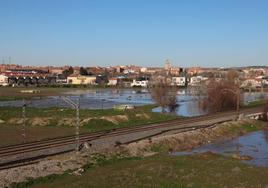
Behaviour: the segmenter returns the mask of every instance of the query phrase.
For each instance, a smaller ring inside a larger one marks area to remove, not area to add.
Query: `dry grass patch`
[[[32,118],[29,120],[29,124],[33,126],[45,126],[50,125],[50,123],[52,119],[53,118],[44,118],[34,117],[36,118]]]

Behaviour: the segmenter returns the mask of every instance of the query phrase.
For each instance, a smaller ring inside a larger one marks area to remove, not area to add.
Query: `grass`
[[[81,122],[86,119],[91,119],[80,127],[81,133],[92,132],[115,129],[116,128],[137,126],[157,122],[167,121],[178,118],[177,116],[155,113],[150,110],[156,106],[152,105],[147,105],[131,110],[126,110],[126,111],[111,109],[98,110],[80,109],[80,116]],[[26,127],[27,141],[41,140],[61,136],[73,135],[75,130],[74,126],[75,124],[75,110],[71,109],[51,108],[26,108]],[[0,124],[0,146],[14,144],[22,142],[22,109],[14,107],[0,107],[0,119],[5,122]],[[109,118],[119,118],[116,122],[109,121]],[[116,116],[122,116],[126,119],[121,119]],[[138,113],[142,116],[137,116]]]
[[[173,188],[182,187],[245,187],[265,187],[268,183],[268,168],[260,168],[247,165],[237,160],[214,154],[197,154],[199,155],[187,156],[177,156],[159,155],[143,158],[113,159],[108,161],[101,159],[97,166],[89,165],[85,170],[82,176],[76,176],[66,173],[62,175],[52,175],[47,177],[41,178],[24,183],[14,184],[11,186],[14,188],[22,188],[26,187],[43,188],[66,187],[64,188],[83,187],[94,187],[98,188],[113,187],[123,188],[128,187],[175,187]]]
[[[268,104],[268,100],[266,99],[262,99],[264,100],[258,100],[250,102],[247,104],[242,107],[244,107],[248,108],[249,107],[255,107],[260,106],[266,104]]]
[[[255,123],[242,123],[241,125],[237,126],[233,126],[229,127],[229,131],[233,132],[234,133],[236,132],[237,133],[241,132],[248,133],[264,129],[266,126],[264,124],[257,122],[253,122]]]
[[[169,147],[167,145],[159,144],[154,144],[153,146],[152,144],[151,150],[152,152],[161,153],[165,153],[169,151]]]

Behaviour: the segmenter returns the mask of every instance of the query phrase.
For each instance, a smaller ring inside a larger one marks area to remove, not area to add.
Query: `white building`
[[[112,86],[118,85],[117,84],[117,78],[110,78],[107,85]]]
[[[147,72],[147,67],[142,67],[140,70],[140,72],[144,73]]]
[[[208,80],[208,78],[207,77],[199,76],[192,76],[190,79],[189,85],[194,86],[198,85],[203,81]]]
[[[263,86],[262,85],[262,79],[256,79],[252,78],[250,79],[246,79],[246,80],[242,82],[241,87],[251,87],[255,88]]]
[[[148,85],[148,80],[144,80],[138,81],[134,79],[132,83],[131,82],[131,87],[147,87]]]
[[[0,75],[0,86],[7,86],[8,84],[8,77],[4,75]]]
[[[126,69],[122,72],[125,74],[130,74],[135,73],[135,70],[131,69]]]
[[[268,86],[268,76],[264,77],[262,79],[263,85]]]
[[[185,86],[186,84],[186,77],[172,77],[172,85],[181,86]]]

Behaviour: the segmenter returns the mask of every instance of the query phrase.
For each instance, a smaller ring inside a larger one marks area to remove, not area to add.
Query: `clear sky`
[[[69,65],[92,66],[97,65],[101,66],[135,64],[145,66],[162,66],[168,57],[173,65],[186,67],[193,66],[217,66],[221,67],[255,65],[268,65],[268,0],[0,0],[0,60],[10,56],[13,63],[25,65]]]

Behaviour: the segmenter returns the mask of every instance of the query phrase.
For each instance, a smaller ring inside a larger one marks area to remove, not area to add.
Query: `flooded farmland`
[[[85,90],[76,89],[63,93],[75,101],[79,98],[80,100],[81,108],[88,109],[107,109],[112,108],[116,105],[127,104],[137,106],[145,105],[154,103],[147,89],[93,89]],[[177,99],[178,107],[175,113],[180,116],[196,116],[201,115],[206,113],[198,108],[198,101],[200,96],[195,95],[195,90],[191,89],[180,89],[177,93]],[[41,108],[48,107],[69,107],[66,103],[61,100],[59,96],[52,96],[44,98],[37,98],[27,101],[28,106],[33,107],[37,107]],[[268,93],[261,94],[259,93],[244,93],[244,99],[245,103],[256,100],[260,98],[268,98]],[[14,100],[12,101],[0,101],[0,106],[12,106],[19,107],[23,105],[23,100]],[[161,112],[161,108],[156,108],[152,110],[155,112]]]

